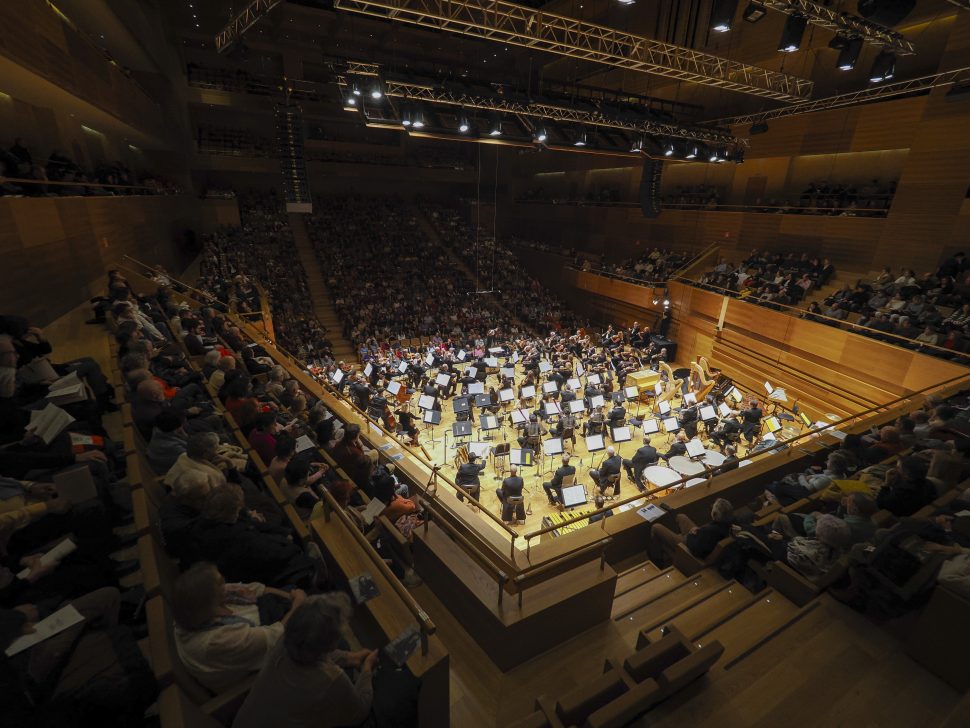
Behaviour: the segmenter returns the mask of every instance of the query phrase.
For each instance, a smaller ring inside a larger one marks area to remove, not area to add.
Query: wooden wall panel
[[[180,272],[188,261],[181,248],[182,234],[190,228],[200,235],[234,219],[238,225],[238,208],[234,200],[203,200],[173,197],[19,198],[0,198],[0,251],[4,259],[4,272],[0,280],[0,312],[24,314],[39,326],[46,324],[93,295],[103,293],[105,271],[119,263],[127,255]]]

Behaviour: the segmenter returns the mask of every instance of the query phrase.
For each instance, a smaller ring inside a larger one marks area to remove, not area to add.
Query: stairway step
[[[714,571],[707,571],[689,578],[677,587],[661,595],[624,616],[624,620],[631,620],[635,623],[642,623],[641,628],[648,630],[660,625],[726,586],[725,580]]]
[[[646,561],[618,575],[615,592],[615,598],[642,584],[648,580],[654,578],[662,570],[651,561]]]
[[[652,578],[615,599],[611,616],[614,620],[618,620],[648,604],[684,583],[689,578],[672,567],[668,567]]]
[[[674,626],[690,640],[696,639],[700,635],[713,629],[753,603],[759,598],[734,581],[726,583],[723,587],[676,615],[672,615],[661,621],[653,620],[653,626],[645,630],[651,643],[662,638],[661,631],[663,626]]]

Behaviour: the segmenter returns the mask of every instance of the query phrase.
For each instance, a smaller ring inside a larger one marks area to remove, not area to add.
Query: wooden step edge
[[[735,666],[773,639],[792,626],[819,607],[821,603],[819,599],[816,599],[806,605],[793,615],[786,621],[767,634],[759,639],[738,655],[734,657],[724,664],[724,669],[728,670]]]
[[[637,569],[643,568],[637,565],[633,570],[629,570],[617,576],[617,590],[614,595],[614,599],[623,595],[641,586],[674,570],[673,566],[662,569],[648,576],[644,579],[635,583],[631,586],[620,591],[620,584],[624,577]]]
[[[684,580],[672,585],[669,589],[661,591],[647,599],[616,613],[611,613],[611,620],[618,621],[628,616],[632,613],[654,602],[658,599],[686,585],[695,580],[691,577],[684,578]],[[651,583],[657,579],[663,578],[666,573],[666,569],[664,574],[660,574],[654,579],[649,580],[638,586],[644,586]]]
[[[726,611],[716,620],[706,625],[698,632],[688,635],[689,640],[694,641],[722,625],[773,592],[773,590],[767,589],[754,594],[749,593],[749,597]],[[738,584],[738,588],[745,589],[743,585]]]
[[[699,592],[680,604],[659,615],[651,615],[651,620],[639,629],[643,632],[649,632],[661,626],[710,598],[734,586],[742,587],[735,582],[727,582],[719,585],[707,585],[707,588],[701,587]],[[691,583],[689,579],[685,584]]]

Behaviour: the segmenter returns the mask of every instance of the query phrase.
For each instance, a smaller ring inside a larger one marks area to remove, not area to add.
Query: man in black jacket
[[[509,502],[508,498],[521,498],[524,486],[523,478],[517,475],[517,465],[510,465],[509,476],[503,480],[501,487],[496,490],[496,494],[503,507],[501,517],[504,522],[525,520],[525,510],[522,502],[514,503]]]
[[[719,497],[712,506],[710,523],[698,527],[685,514],[678,514],[676,518],[678,534],[660,523],[653,524],[650,535],[651,543],[650,556],[659,564],[668,563],[670,554],[683,542],[692,555],[699,559],[704,560],[712,553],[719,542],[731,534],[731,527],[736,523],[732,503]]]
[[[609,480],[611,476],[617,475],[621,472],[622,462],[622,458],[616,454],[614,446],[607,447],[607,456],[598,469],[590,469],[589,474],[598,488],[601,495],[608,484]],[[617,480],[614,489],[613,495],[618,497],[620,489],[619,480]]]
[[[563,503],[563,481],[566,476],[575,476],[576,472],[576,468],[570,464],[570,456],[567,452],[562,455],[562,465],[555,472],[551,481],[543,482],[543,488],[547,496],[550,505],[554,505]]]
[[[659,456],[657,451],[650,443],[649,435],[645,434],[643,438],[643,445],[636,451],[631,459],[624,459],[622,463],[628,475],[641,492],[645,489],[642,479],[643,470],[647,467],[657,463]]]
[[[675,441],[671,445],[669,450],[665,453],[659,456],[665,460],[669,462],[669,458],[680,455],[686,455],[688,438],[687,434],[682,431],[677,434]]]
[[[479,475],[487,468],[485,463],[479,464],[476,462],[478,457],[474,452],[470,452],[468,462],[462,464],[459,468],[456,477],[455,482],[460,488],[457,497],[460,502],[464,502],[464,493],[466,493],[475,500],[479,500],[480,494],[480,480]]]

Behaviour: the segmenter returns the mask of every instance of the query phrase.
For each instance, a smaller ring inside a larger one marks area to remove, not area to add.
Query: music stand
[[[683,395],[682,401],[682,405],[693,405],[697,403],[696,395],[694,393],[688,392]]]
[[[569,508],[584,505],[588,502],[588,495],[586,491],[585,485],[580,483],[562,488],[563,502],[563,508]]]
[[[441,387],[447,387],[450,385],[451,379],[450,375],[442,372],[437,374],[435,380],[435,384]]]
[[[671,410],[671,406],[669,401],[662,401],[658,403],[658,409],[660,414],[664,415],[668,414]]]
[[[535,465],[534,452],[533,450],[528,448],[520,449],[510,449],[509,463],[522,467],[531,467]]]
[[[700,408],[699,413],[699,418],[703,421],[713,420],[717,418],[717,413],[713,406],[705,405]]]
[[[628,401],[639,399],[639,389],[635,386],[629,386],[623,389],[623,393]]]
[[[491,395],[484,393],[479,393],[474,395],[474,402],[476,406],[481,407],[486,407],[491,405]]]
[[[610,396],[611,401],[615,404],[621,404],[625,401],[625,397],[623,392],[617,391],[618,392],[613,392]]]
[[[345,375],[343,371],[338,369],[333,372],[331,377],[332,381],[335,385],[339,387],[341,383],[344,379]]]
[[[587,378],[587,385],[597,385],[601,384],[601,378],[599,374],[590,374]]]
[[[522,388],[521,397],[525,399],[534,399],[536,395],[536,391],[535,387],[530,385]]]
[[[397,365],[397,371],[401,374],[406,374],[408,367],[408,363],[403,361]]]
[[[562,411],[558,402],[543,402],[544,412],[547,417],[558,416],[562,416]]]
[[[463,396],[461,397],[456,397],[452,402],[453,410],[456,415],[470,412],[470,402],[468,396]]]
[[[676,417],[667,417],[662,420],[662,424],[664,428],[666,435],[671,436],[677,433],[681,428],[679,423]],[[668,444],[673,441],[673,437],[668,437]]]
[[[551,363],[544,360],[539,362],[539,369],[540,373],[545,373],[551,371],[553,368]]]
[[[371,375],[373,371],[373,367],[371,363],[368,363],[365,367],[363,371],[365,377],[370,378]]]
[[[513,367],[502,367],[500,370],[500,374],[503,378],[507,378],[514,379],[515,373],[514,365]]]
[[[472,423],[469,421],[463,421],[461,422],[456,422],[452,424],[452,431],[453,437],[457,439],[461,437],[471,436],[472,432]],[[455,447],[457,447],[456,443]]]
[[[726,417],[731,415],[732,411],[730,407],[726,403],[722,402],[718,404],[718,411],[721,417]]]
[[[498,359],[494,357],[486,357],[484,360],[487,367],[494,368],[498,368],[499,364]]]
[[[769,433],[774,433],[781,429],[781,425],[777,417],[772,417],[765,418],[765,425]]]
[[[654,391],[656,396],[659,396],[663,394],[663,386],[661,382],[657,382],[654,386]]]
[[[484,461],[490,453],[492,448],[489,444],[484,442],[470,441],[467,446],[470,454],[475,454],[479,459]]]
[[[581,383],[579,379],[575,377],[572,377],[567,380],[567,383],[573,391],[577,391],[582,387]]]
[[[744,399],[743,395],[740,391],[736,386],[732,386],[730,390],[728,391],[727,396],[735,400],[736,403],[740,404]]]
[[[402,383],[393,380],[388,382],[386,389],[392,396],[396,397],[402,388]]]
[[[425,409],[422,420],[426,424],[431,426],[432,436],[430,442],[437,443],[438,441],[435,437],[435,427],[441,423],[441,410]]]
[[[577,400],[568,401],[567,405],[570,413],[573,414],[577,414],[581,413],[585,411],[585,403],[581,400]]]
[[[520,360],[520,356],[518,352],[519,351],[514,351],[511,357],[511,361],[515,364]]]
[[[657,419],[651,418],[643,421],[642,426],[642,430],[644,434],[654,434],[659,433],[659,423]]]
[[[528,422],[528,417],[520,408],[516,408],[511,411],[511,416],[513,425],[524,424]]]
[[[484,414],[480,414],[480,431],[488,433],[501,427],[501,424],[498,417],[494,415]],[[481,437],[482,439],[487,440],[493,439],[491,434],[487,434]]]
[[[590,435],[585,437],[585,441],[587,449],[590,453],[603,450],[605,449],[604,435],[600,434]]]
[[[703,443],[697,438],[694,438],[687,442],[687,456],[692,459],[699,458],[703,458],[705,454]]]
[[[425,410],[430,410],[434,409],[436,402],[436,398],[431,395],[420,395],[418,404],[420,409]]]
[[[478,371],[477,367],[471,365],[466,367],[464,371],[465,375],[473,378],[477,378]]]
[[[511,388],[507,388],[499,391],[499,402],[504,403],[514,401],[514,390]]]
[[[460,362],[464,362],[466,358],[467,354],[466,354],[465,350],[461,349],[458,353],[456,357]]]
[[[812,429],[813,423],[811,419],[808,415],[803,412],[799,412],[798,416],[804,426],[809,429]]]
[[[425,358],[425,362],[427,366],[432,366],[434,362],[434,357],[433,353],[429,351],[426,356]]]
[[[576,367],[578,376],[582,376],[586,373],[584,372],[586,371],[582,362],[578,362]]]
[[[596,395],[591,398],[590,407],[590,408],[603,407],[605,403],[604,395]]]
[[[615,443],[620,443],[632,440],[632,437],[630,427],[626,426],[612,427],[610,434],[611,440]]]
[[[547,381],[542,384],[542,390],[544,394],[553,394],[558,392],[558,383],[555,381]]]

